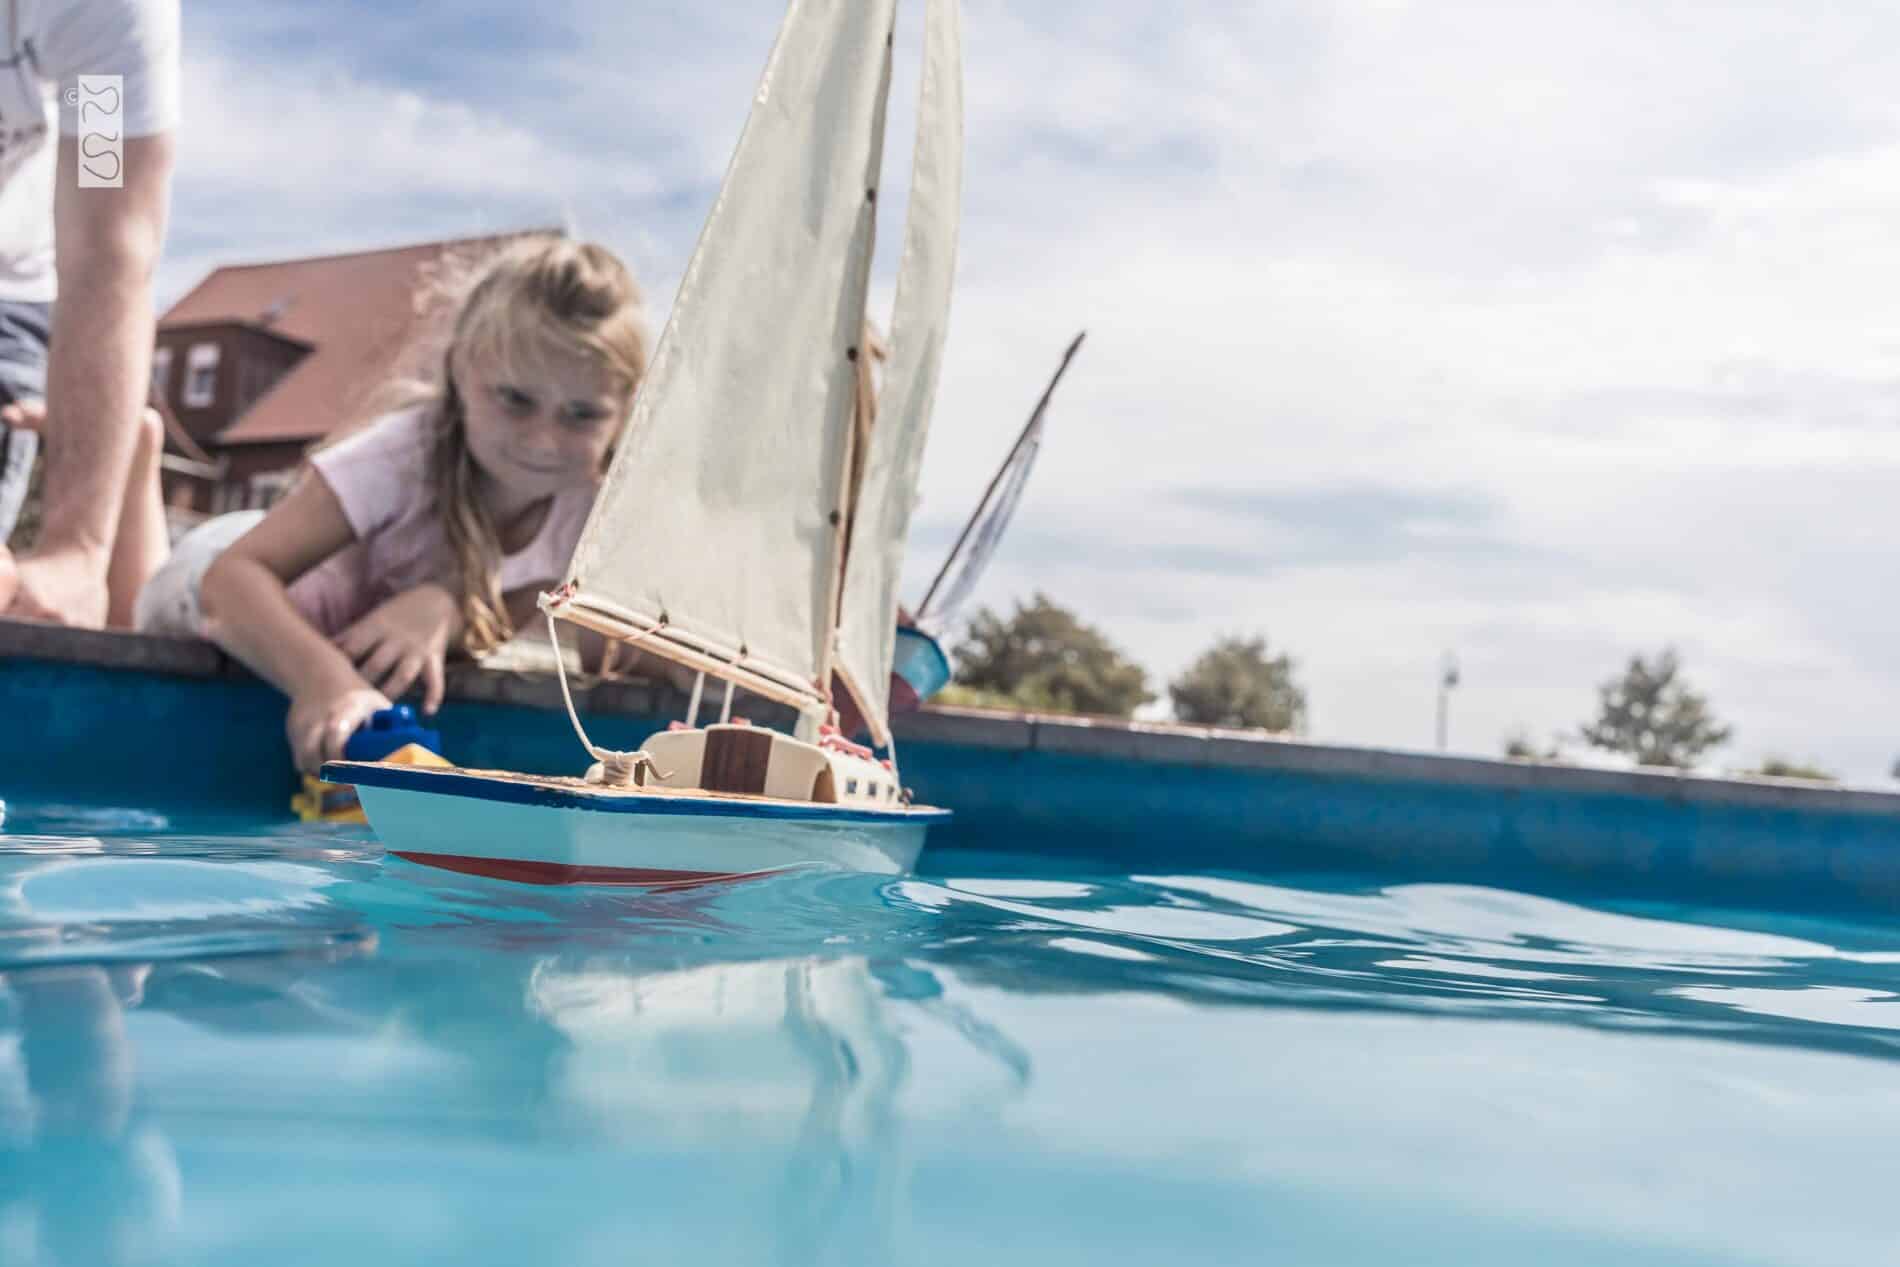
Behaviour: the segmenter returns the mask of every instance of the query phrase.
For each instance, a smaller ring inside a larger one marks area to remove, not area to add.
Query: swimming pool
[[[1900,932],[1879,918],[1642,903],[1366,874],[1196,872],[1036,858],[1032,841],[932,855],[913,879],[807,873],[673,894],[526,888],[386,861],[363,829],[306,828],[15,802],[0,856],[0,1263],[1036,1263],[1866,1263],[1890,1256],[1888,1160],[1900,1135]]]

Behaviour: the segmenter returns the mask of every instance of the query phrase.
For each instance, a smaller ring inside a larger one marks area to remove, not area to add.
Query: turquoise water
[[[15,805],[0,845],[0,1263],[887,1263],[1840,1264],[1891,1261],[1890,1160],[1900,1145],[1900,929],[1890,923],[1609,901],[1351,875],[1172,874],[1164,865],[1038,867],[1015,852],[929,855],[924,876],[901,879],[809,874],[668,895],[524,888],[386,861],[362,829],[255,827],[108,809]]]

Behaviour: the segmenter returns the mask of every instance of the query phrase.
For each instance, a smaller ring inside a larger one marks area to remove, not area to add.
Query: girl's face
[[[604,474],[608,453],[624,419],[629,403],[614,377],[595,358],[578,349],[537,349],[505,366],[499,357],[458,354],[454,362],[455,385],[463,403],[467,442],[474,461],[510,503],[523,505],[571,488],[597,482]]]

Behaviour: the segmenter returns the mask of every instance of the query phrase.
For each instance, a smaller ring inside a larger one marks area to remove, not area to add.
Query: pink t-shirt
[[[428,581],[454,588],[458,574],[429,490],[427,472],[432,441],[424,408],[387,414],[360,431],[312,455],[311,465],[337,498],[357,540],[297,579],[289,588],[290,597],[305,617],[326,636],[335,636],[382,602]],[[550,585],[562,580],[597,491],[592,485],[558,493],[534,539],[521,551],[502,556],[499,583],[504,593],[536,585]]]

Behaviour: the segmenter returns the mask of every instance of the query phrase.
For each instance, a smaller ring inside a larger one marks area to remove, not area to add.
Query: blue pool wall
[[[920,799],[955,810],[952,825],[933,833],[930,859],[983,853],[989,867],[1097,864],[1159,875],[1178,870],[1371,872],[1445,881],[1591,888],[1660,896],[1889,909],[1900,901],[1900,797],[1883,791],[1489,760],[1328,745],[1189,728],[933,711],[899,719],[901,773]],[[292,790],[282,697],[201,643],[0,624],[0,800],[133,808],[257,823],[284,819]],[[573,774],[584,764],[552,679],[471,669],[457,673],[440,720],[446,751],[461,765]],[[679,714],[683,702],[672,691],[640,683],[595,685],[579,697],[589,731],[600,744],[629,748]]]

